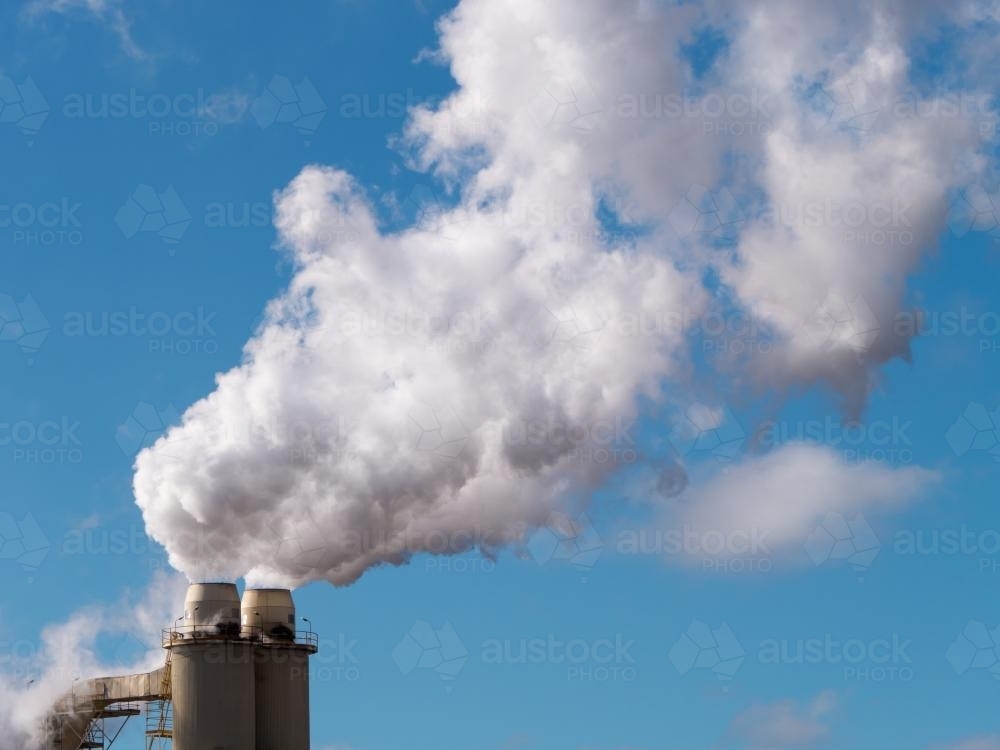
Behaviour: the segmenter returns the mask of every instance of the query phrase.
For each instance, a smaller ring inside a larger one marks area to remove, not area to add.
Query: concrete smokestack
[[[231,583],[191,584],[186,597],[183,625],[171,629],[164,645],[169,651],[171,694],[173,705],[173,750],[244,750],[257,747],[253,717],[255,702],[255,683],[252,641],[242,637],[239,621],[240,602],[236,586]]]
[[[296,614],[291,592],[286,589],[246,589],[241,606],[243,635],[255,640],[255,718],[256,750],[310,750],[309,685],[309,656],[318,651],[313,634],[296,633]]]

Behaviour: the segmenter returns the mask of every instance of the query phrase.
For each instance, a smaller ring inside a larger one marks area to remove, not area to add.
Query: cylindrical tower
[[[235,584],[228,583],[191,584],[185,600],[184,626],[172,628],[163,645],[169,650],[171,674],[171,697],[173,705],[173,750],[245,750],[256,747],[254,713],[255,707],[254,642],[241,636],[239,622],[239,597]]]
[[[294,602],[290,591],[285,589],[246,589],[241,604],[243,635],[256,639],[255,676],[256,750],[309,750],[309,656],[318,651],[312,634],[296,636],[296,622]]]
[[[197,632],[202,635],[215,633],[233,635],[239,635],[240,602],[236,585],[232,583],[201,583],[189,585],[185,599],[183,622],[188,632]]]

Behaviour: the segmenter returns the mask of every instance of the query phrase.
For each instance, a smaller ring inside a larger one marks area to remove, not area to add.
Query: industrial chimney
[[[246,589],[241,606],[243,636],[255,642],[254,666],[255,676],[255,716],[256,750],[310,750],[309,671],[308,658],[317,651],[316,638],[311,632],[296,634],[296,614],[291,592],[286,589],[262,589]]]
[[[255,708],[254,641],[243,637],[239,622],[240,602],[236,586],[231,583],[191,584],[186,595],[182,627],[173,628],[164,644],[169,653],[171,696],[173,707],[172,750],[241,750],[258,747],[255,738],[255,722],[251,720]]]

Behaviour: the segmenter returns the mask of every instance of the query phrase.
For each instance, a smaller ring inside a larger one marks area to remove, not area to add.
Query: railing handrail
[[[165,648],[176,644],[199,640],[209,641],[214,640],[223,640],[246,641],[270,645],[306,645],[319,649],[319,635],[313,631],[288,631],[290,638],[268,635],[262,627],[245,625],[226,630],[219,630],[213,626],[197,625],[185,625],[165,628],[161,631],[161,643]]]

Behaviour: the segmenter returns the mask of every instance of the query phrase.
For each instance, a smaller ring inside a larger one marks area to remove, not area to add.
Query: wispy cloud
[[[930,750],[1000,750],[1000,734],[982,734],[955,741],[957,742],[941,745],[932,745]]]
[[[212,94],[208,103],[211,110],[219,121],[224,124],[234,124],[241,120],[249,109],[253,99],[253,94],[250,90],[235,86]]]
[[[730,726],[730,734],[744,743],[744,746],[752,750],[788,750],[814,747],[830,738],[831,732],[828,722],[829,716],[836,707],[836,700],[832,691],[824,691],[804,705],[792,700],[784,700],[772,703],[753,706],[735,717]]]
[[[829,512],[852,515],[862,512],[876,515],[903,507],[917,500],[941,478],[936,472],[916,466],[893,467],[875,463],[847,464],[826,446],[789,445],[767,454],[753,457],[733,467],[729,473],[694,482],[682,496],[684,503],[672,506],[667,521],[673,529],[679,523],[686,523],[697,529],[714,529],[728,535],[738,530],[750,533],[756,528],[767,532],[766,545],[769,550],[782,557],[791,552],[800,553],[802,543]],[[695,562],[700,557],[692,557],[686,562]]]
[[[117,36],[124,52],[133,60],[145,60],[148,54],[136,43],[132,33],[132,23],[124,11],[120,0],[30,0],[23,10],[23,16],[30,20],[51,14],[65,15],[81,12],[86,12],[110,28]]]

